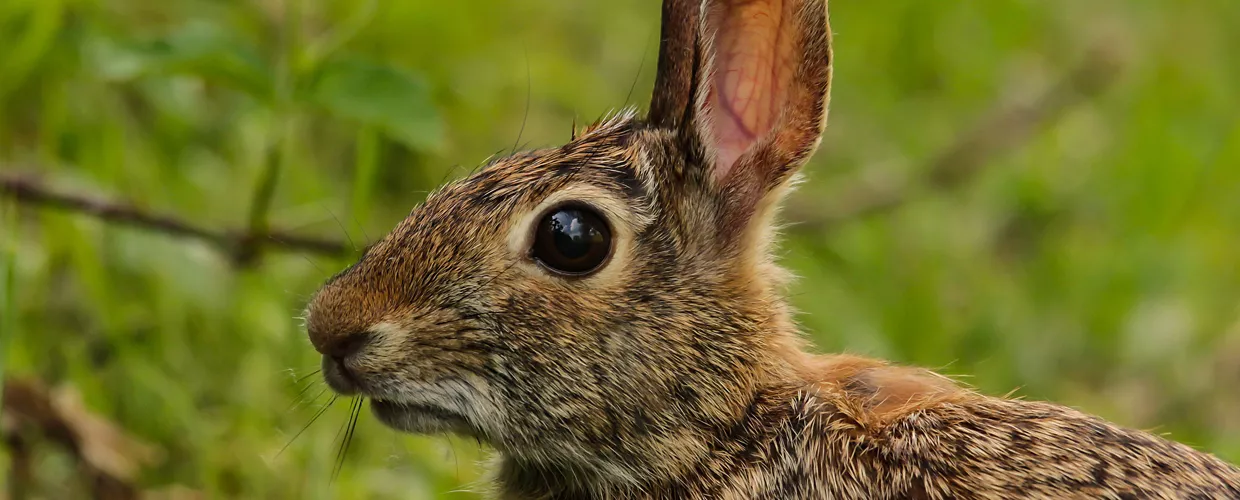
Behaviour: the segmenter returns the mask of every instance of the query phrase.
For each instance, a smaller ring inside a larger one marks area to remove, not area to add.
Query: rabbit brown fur
[[[857,357],[807,355],[783,294],[784,275],[771,259],[772,219],[780,199],[820,140],[827,110],[831,55],[825,3],[820,0],[720,1],[669,0],[666,4],[655,94],[645,120],[626,112],[599,122],[563,146],[503,158],[433,194],[355,264],[325,283],[306,310],[311,343],[324,355],[324,377],[337,392],[369,396],[377,418],[398,431],[470,435],[497,448],[496,496],[506,499],[655,499],[1240,498],[1240,470],[1205,453],[1060,406],[980,395],[932,372]],[[605,265],[584,276],[559,276],[531,257],[532,227],[549,208],[568,201],[589,206],[608,221],[612,242]]]

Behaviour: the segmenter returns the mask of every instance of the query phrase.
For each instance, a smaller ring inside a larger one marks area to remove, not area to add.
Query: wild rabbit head
[[[663,461],[652,447],[675,449],[678,456],[707,453],[707,436],[734,423],[759,385],[791,373],[789,353],[796,351],[796,338],[780,293],[781,272],[770,261],[771,216],[795,173],[817,146],[824,124],[831,71],[825,4],[819,1],[794,2],[710,2],[702,16],[691,2],[669,3],[654,98],[647,119],[623,112],[593,125],[562,147],[520,153],[494,161],[473,175],[440,188],[352,266],[327,282],[308,307],[307,326],[314,345],[324,353],[324,372],[334,390],[368,396],[379,419],[397,429],[420,433],[456,432],[476,437],[505,452],[534,462],[570,461],[589,472],[626,477],[640,470],[671,474],[684,460]]]

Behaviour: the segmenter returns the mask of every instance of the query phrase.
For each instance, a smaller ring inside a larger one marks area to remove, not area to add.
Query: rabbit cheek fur
[[[655,91],[646,119],[622,112],[588,128],[563,147],[515,154],[437,191],[352,266],[327,282],[308,306],[306,320],[311,342],[324,356],[324,377],[338,393],[367,395],[378,418],[393,428],[414,433],[456,433],[474,437],[497,448],[496,495],[508,499],[595,498],[1047,498],[1240,497],[1240,471],[1204,453],[1143,433],[1123,429],[1060,406],[985,397],[931,372],[858,357],[806,355],[783,295],[784,274],[771,260],[772,217],[800,167],[816,147],[825,123],[831,56],[825,3],[819,0],[743,1],[668,0],[663,7],[663,29]],[[570,278],[554,274],[530,258],[533,227],[547,209],[569,201],[589,206],[607,220],[613,242],[607,262],[594,273]]]

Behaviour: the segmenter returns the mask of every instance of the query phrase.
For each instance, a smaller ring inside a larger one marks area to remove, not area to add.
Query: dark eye
[[[610,255],[612,246],[610,229],[602,217],[594,209],[578,204],[568,204],[552,209],[537,222],[531,256],[549,270],[565,275],[578,276],[589,274],[602,266]]]

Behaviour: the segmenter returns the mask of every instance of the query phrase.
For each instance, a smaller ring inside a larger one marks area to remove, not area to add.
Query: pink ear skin
[[[734,222],[739,223],[749,218],[767,194],[783,185],[817,147],[824,126],[829,93],[831,53],[825,2],[810,0],[728,0],[709,3],[703,21],[703,39],[706,48],[704,88],[700,90],[698,132],[704,147],[713,157],[710,177],[728,198]]]
[[[715,153],[714,175],[718,180],[726,177],[738,158],[757,141],[772,131],[779,114],[785,105],[789,86],[796,68],[795,26],[789,26],[791,12],[786,12],[788,3],[755,1],[717,4],[707,13],[708,26],[713,28],[713,72],[704,107],[708,114]]]
[[[706,179],[720,199],[722,229],[730,232],[743,229],[768,202],[768,195],[779,191],[817,147],[824,127],[831,75],[831,49],[826,7],[824,0],[740,0],[700,1],[684,0],[665,3],[665,12],[682,18],[697,31],[665,26],[655,93],[650,119],[653,124],[678,128],[686,143],[699,146]]]

